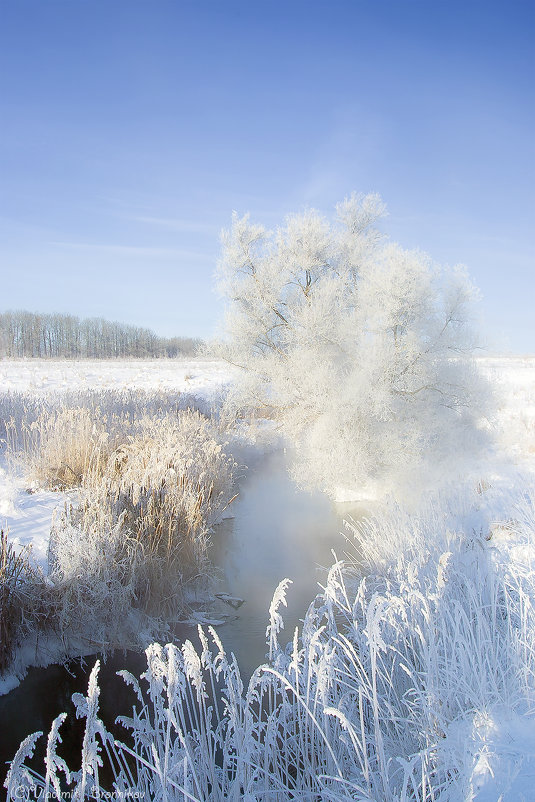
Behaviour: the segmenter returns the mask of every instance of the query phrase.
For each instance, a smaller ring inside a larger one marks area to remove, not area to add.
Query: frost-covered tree
[[[375,226],[386,210],[378,195],[352,196],[336,206],[336,216],[332,223],[313,210],[287,218],[285,225],[273,232],[234,214],[231,230],[222,233],[222,256],[218,268],[218,285],[228,301],[223,352],[226,358],[243,369],[241,380],[228,402],[236,408],[252,406],[274,417],[295,448],[295,477],[304,485],[321,487],[334,494],[343,489],[367,495],[372,489],[392,489],[429,478],[433,468],[445,472],[445,463],[475,449],[480,435],[477,425],[482,389],[470,356],[475,344],[470,323],[471,306],[475,291],[463,268],[440,268],[420,251],[408,251],[388,241]]]
[[[163,338],[148,329],[98,318],[80,319],[71,315],[33,313],[19,310],[0,313],[0,358],[119,358],[130,357],[141,358],[194,356],[201,345],[201,340],[184,337]]]

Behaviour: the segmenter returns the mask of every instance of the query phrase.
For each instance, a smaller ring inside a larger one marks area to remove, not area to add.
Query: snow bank
[[[4,460],[0,458],[0,527],[8,532],[10,541],[18,550],[24,547],[31,547],[33,559],[45,574],[47,570],[47,553],[52,519],[56,509],[65,503],[65,494],[41,490],[31,491],[21,475],[15,476],[7,467]]]

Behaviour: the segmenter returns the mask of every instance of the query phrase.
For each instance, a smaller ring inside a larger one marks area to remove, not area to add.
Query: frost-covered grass
[[[49,595],[43,576],[32,566],[28,548],[17,552],[10,540],[7,533],[0,529],[0,672],[6,670],[15,649],[29,633],[39,626],[50,616]]]
[[[8,457],[13,460],[18,458],[23,462],[26,476],[33,486],[54,490],[63,490],[80,486],[84,477],[89,474],[102,473],[109,457],[120,441],[120,431],[126,437],[124,420],[113,418],[109,424],[106,417],[85,406],[71,407],[63,404],[58,408],[43,408],[34,420],[24,419],[19,431],[13,419],[7,425]]]
[[[138,791],[144,799],[203,800],[371,800],[375,802],[472,799],[491,782],[497,795],[511,791],[521,769],[522,744],[512,742],[509,771],[493,772],[503,755],[494,754],[487,734],[495,724],[510,725],[524,716],[532,725],[535,696],[535,581],[533,571],[535,518],[533,495],[519,492],[513,500],[491,491],[488,499],[477,493],[462,497],[466,515],[458,515],[459,494],[439,499],[409,519],[395,507],[360,526],[360,548],[380,535],[392,546],[379,557],[372,547],[367,559],[376,571],[361,579],[352,564],[334,563],[324,590],[309,608],[302,629],[284,649],[280,644],[281,608],[289,582],[282,582],[270,607],[267,634],[270,661],[258,669],[244,689],[236,662],[226,655],[217,632],[200,633],[200,652],[187,640],[182,647],[152,645],[147,651],[148,668],[141,683],[124,673],[139,695],[137,709],[123,722],[133,735],[133,748],[113,739],[98,718],[98,664],[92,674],[87,698],[76,697],[77,708],[87,721],[80,771],[67,777],[56,753],[61,717],[54,722],[48,742],[46,772],[40,777],[23,767],[35,739],[27,739],[14,760],[6,784],[11,799],[23,785],[39,785],[56,797],[53,788],[75,788],[80,799],[95,793],[102,759],[112,765],[115,792]],[[506,504],[509,518],[492,522],[493,511]],[[405,531],[405,549],[399,550],[399,530]],[[473,531],[476,518],[482,529]]]
[[[84,476],[78,503],[67,508],[53,529],[50,547],[50,578],[62,598],[62,630],[69,630],[79,621],[102,619],[100,630],[104,641],[117,636],[132,607],[168,621],[182,614],[186,592],[191,583],[208,575],[207,548],[212,528],[232,494],[234,462],[224,452],[216,425],[199,413],[188,411],[157,418],[145,416],[132,425],[128,438],[112,452],[103,471],[91,470]]]
[[[76,489],[53,524],[48,551],[48,573],[46,589],[55,614],[47,616],[47,626],[66,640],[77,637],[106,649],[125,643],[138,643],[139,618],[132,615],[135,610],[160,621],[162,626],[183,614],[186,596],[192,584],[204,581],[209,573],[207,549],[213,525],[231,497],[234,464],[223,449],[224,432],[219,424],[196,410],[179,408],[184,400],[175,396],[175,406],[164,405],[160,394],[147,399],[145,392],[127,394],[127,406],[121,406],[121,393],[91,393],[80,406],[70,407],[71,397],[62,395],[30,400],[16,420],[12,415],[7,422],[7,453],[10,463],[18,465],[33,488]],[[34,588],[34,575],[27,572],[27,586]],[[13,407],[13,397],[8,397],[3,406]]]
[[[96,461],[108,454],[129,435],[129,428],[135,421],[147,416],[159,418],[180,410],[193,409],[209,414],[210,410],[204,400],[178,391],[149,390],[120,387],[111,389],[61,390],[55,387],[49,393],[36,393],[30,390],[10,391],[0,395],[0,438],[6,441],[8,456],[13,464],[20,457],[26,476],[40,486],[65,487],[79,485],[83,476]]]

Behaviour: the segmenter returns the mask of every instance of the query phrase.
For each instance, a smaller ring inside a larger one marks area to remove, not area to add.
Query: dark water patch
[[[77,719],[71,696],[77,692],[87,696],[88,679],[96,660],[101,659],[99,675],[100,696],[99,701],[99,716],[114,735],[128,743],[128,732],[123,726],[113,724],[118,715],[131,715],[136,701],[135,693],[116,672],[125,668],[138,677],[146,668],[145,654],[119,651],[107,656],[93,655],[85,657],[83,661],[74,660],[65,665],[52,665],[46,668],[30,668],[24,680],[8,694],[0,697],[0,780],[2,785],[9,768],[8,764],[13,758],[22,740],[30,734],[39,730],[44,733],[37,743],[33,759],[27,764],[43,775],[47,738],[53,721],[62,711],[68,714],[60,729],[62,743],[58,745],[57,752],[64,758],[71,769],[77,770],[80,766],[81,749],[86,719]],[[103,778],[104,784],[112,779],[104,773]]]

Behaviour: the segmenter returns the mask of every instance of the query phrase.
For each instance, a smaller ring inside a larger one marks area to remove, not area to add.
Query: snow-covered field
[[[229,366],[219,361],[197,360],[72,360],[6,360],[0,361],[0,387],[2,392],[14,391],[41,394],[60,391],[103,390],[112,389],[171,390],[198,395],[207,398],[216,397],[222,386],[228,382],[232,373]]]
[[[244,708],[230,706],[230,717],[238,715],[219,745],[231,755],[242,748],[244,765],[235,771],[240,783],[250,783],[237,798],[285,800],[284,791],[273,792],[284,773],[300,775],[295,761],[310,760],[318,776],[295,786],[298,799],[422,800],[496,802],[526,802],[535,798],[535,566],[533,477],[535,469],[535,357],[484,357],[479,362],[495,388],[497,400],[496,447],[476,492],[462,488],[416,520],[390,509],[362,531],[378,541],[364,550],[370,579],[367,587],[333,573],[325,593],[309,616],[302,639],[286,652],[277,643],[279,620],[276,604],[270,611],[270,646],[282,687],[298,686],[304,693],[298,704],[283,700],[279,718],[296,716],[306,738],[296,730],[287,756],[274,758],[261,782],[250,764],[261,759],[254,738],[268,740],[269,726],[262,735],[246,717],[258,699],[258,685]],[[200,396],[213,405],[233,373],[219,362],[24,362],[0,362],[0,381],[4,392],[43,394],[94,389],[170,390]],[[230,798],[230,777],[215,779],[208,764],[216,743],[205,730],[205,756],[190,751],[173,732],[170,743],[164,720],[181,721],[186,703],[170,699],[168,709],[160,708],[152,737],[156,749],[142,754],[153,766],[144,777],[161,776],[163,761],[179,760],[182,774],[168,777],[175,799],[205,799],[200,788],[222,788],[212,799]],[[42,491],[28,494],[23,479],[12,475],[4,462],[0,468],[0,516],[18,545],[33,543],[35,556],[44,566],[50,519],[62,495]],[[193,690],[188,706],[201,688],[200,665],[189,649],[182,654],[153,652],[150,656],[155,695],[176,683],[175,666],[184,671]],[[389,677],[401,671],[407,681],[405,699],[376,689]],[[239,684],[230,667],[220,660],[228,693],[239,692]],[[370,717],[355,728],[354,694]],[[201,658],[206,677],[219,670],[205,652]],[[366,668],[372,672],[357,689],[357,674]],[[416,729],[409,734],[397,731],[404,723]],[[362,651],[353,654],[348,632]],[[322,615],[327,616],[325,632],[318,630]],[[147,721],[136,724],[141,739]],[[365,779],[360,787],[356,781],[359,771]],[[314,756],[305,754],[307,739]],[[395,797],[390,789],[404,787]],[[261,784],[272,789],[259,794]],[[390,653],[397,654],[389,668]]]
[[[502,435],[502,443],[520,459],[535,459],[535,357],[488,357],[480,359],[480,363],[495,390],[498,400],[498,427]]]

